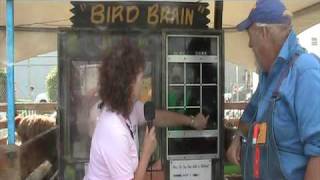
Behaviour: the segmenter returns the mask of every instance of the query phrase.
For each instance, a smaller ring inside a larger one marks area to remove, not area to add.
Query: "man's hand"
[[[193,127],[198,130],[200,130],[206,128],[209,116],[209,114],[207,117],[203,117],[205,116],[201,113],[200,113],[195,116],[197,117],[194,117],[194,123],[190,125]]]
[[[314,157],[310,157],[307,167],[306,173],[305,176],[305,180],[318,180],[320,177],[320,173],[319,169],[320,163],[320,156],[312,156]]]
[[[235,165],[240,165],[240,157],[241,147],[240,136],[238,135],[237,134],[233,140],[232,140],[231,144],[228,149],[226,153],[226,156],[229,162],[230,161],[232,163],[237,164]]]

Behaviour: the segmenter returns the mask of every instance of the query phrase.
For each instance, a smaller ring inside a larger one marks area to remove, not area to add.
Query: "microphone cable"
[[[153,161],[153,155],[151,156],[151,160],[150,173],[150,180],[154,179],[153,178],[152,174],[153,172],[152,167],[153,163],[152,165]]]

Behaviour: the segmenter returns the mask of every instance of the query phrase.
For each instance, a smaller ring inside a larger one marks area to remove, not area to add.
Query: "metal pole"
[[[239,68],[237,64],[236,67],[236,85],[237,89],[236,94],[236,101],[239,102],[239,87],[240,89],[239,80]]]
[[[215,0],[215,4],[214,17],[214,28],[217,29],[221,30],[222,29],[223,13],[223,0]]]
[[[6,53],[7,59],[7,113],[8,133],[8,143],[11,144],[15,144],[15,107],[14,86],[14,5],[13,0],[7,0],[6,3],[6,20],[7,18],[6,25],[6,49],[7,55]]]

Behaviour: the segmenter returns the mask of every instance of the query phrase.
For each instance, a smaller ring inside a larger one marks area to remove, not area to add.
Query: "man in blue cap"
[[[240,121],[239,132],[233,140],[226,154],[229,161],[237,164],[241,164],[242,174],[244,179],[258,179],[273,180],[286,179],[290,180],[301,179],[320,179],[320,89],[320,65],[318,57],[308,53],[299,44],[296,35],[291,26],[291,17],[282,2],[278,0],[258,0],[255,7],[250,13],[247,19],[240,23],[237,27],[239,31],[247,30],[249,35],[249,46],[253,51],[256,57],[260,73],[258,88],[251,99],[242,116]]]

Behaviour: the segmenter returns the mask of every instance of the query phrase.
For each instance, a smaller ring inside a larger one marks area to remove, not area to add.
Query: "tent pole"
[[[8,144],[15,144],[15,107],[14,86],[14,4],[13,0],[7,0],[6,3],[6,24],[7,22],[6,29],[6,45],[7,67],[7,120],[8,126],[7,124],[8,130]]]
[[[214,29],[217,29],[221,30],[222,29],[223,13],[223,0],[215,0],[215,4],[214,17]]]

